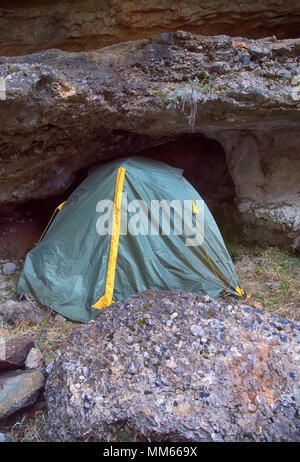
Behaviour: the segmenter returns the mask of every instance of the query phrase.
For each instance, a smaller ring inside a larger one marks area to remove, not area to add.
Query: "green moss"
[[[7,65],[7,70],[8,74],[13,74],[11,73],[17,72],[19,71],[19,67],[12,65]]]
[[[214,312],[208,311],[207,314],[209,317],[215,317],[218,315]]]
[[[117,441],[119,442],[123,442],[127,443],[128,442],[132,442],[133,440],[132,438],[127,432],[123,431],[118,431],[116,435],[117,437]]]
[[[150,94],[155,97],[164,98],[166,97],[166,92],[162,90],[154,90],[150,91]]]

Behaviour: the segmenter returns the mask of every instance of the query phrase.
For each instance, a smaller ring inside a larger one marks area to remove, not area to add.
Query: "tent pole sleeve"
[[[101,297],[98,300],[92,307],[97,309],[101,309],[113,303],[113,296],[115,276],[116,265],[118,250],[120,232],[121,214],[121,210],[122,196],[124,181],[126,170],[122,167],[118,168],[118,173],[116,182],[114,202],[114,209],[112,231],[111,237],[109,258],[108,263],[107,276],[105,290],[105,294]]]

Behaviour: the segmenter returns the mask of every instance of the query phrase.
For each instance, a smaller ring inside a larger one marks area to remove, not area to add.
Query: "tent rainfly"
[[[215,299],[222,291],[239,296],[244,296],[231,259],[218,228],[208,208],[197,192],[182,175],[183,171],[157,161],[141,157],[129,157],[114,161],[92,170],[87,177],[65,202],[57,208],[58,213],[41,240],[27,255],[24,267],[19,280],[17,290],[20,295],[25,294],[35,297],[38,301],[70,319],[83,322],[87,322],[95,317],[99,309],[139,292],[147,290],[168,290],[180,292],[185,291],[207,294]]]

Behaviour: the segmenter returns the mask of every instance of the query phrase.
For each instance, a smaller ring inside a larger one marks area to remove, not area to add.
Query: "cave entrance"
[[[228,169],[224,150],[219,142],[201,135],[183,135],[167,143],[147,150],[138,154],[150,157],[173,166],[184,170],[184,176],[200,194],[207,204],[212,206],[215,203],[232,201],[235,195],[234,184]]]
[[[147,156],[173,166],[184,170],[183,175],[199,193],[211,211],[221,231],[225,241],[229,241],[240,240],[242,236],[241,223],[238,210],[235,201],[235,189],[233,181],[228,169],[225,152],[221,144],[215,140],[202,135],[183,134],[164,144],[146,150],[139,153],[139,155]]]
[[[184,170],[184,176],[200,194],[210,209],[217,223],[226,243],[242,239],[241,223],[235,201],[235,191],[234,184],[228,169],[224,149],[219,142],[201,135],[183,134],[172,139],[163,144],[140,151],[136,150],[131,154],[145,156]],[[87,175],[89,169],[85,168],[76,173],[73,184],[64,193],[56,196],[38,200],[32,200],[16,207],[9,215],[0,217],[0,232],[1,236],[0,249],[0,256],[10,252],[12,239],[14,243],[13,250],[18,256],[24,256],[36,243],[48,222],[54,210],[59,204],[67,199]]]

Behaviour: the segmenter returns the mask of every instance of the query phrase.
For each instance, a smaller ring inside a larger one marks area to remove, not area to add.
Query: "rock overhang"
[[[141,153],[146,149],[163,144],[183,134],[191,133],[204,135],[219,142],[224,149],[239,203],[258,202],[261,209],[286,205],[297,208],[299,197],[297,186],[298,178],[300,113],[298,101],[293,98],[293,80],[298,73],[297,61],[300,51],[300,39],[278,41],[274,37],[256,40],[225,36],[211,37],[198,36],[184,32],[155,35],[148,40],[132,41],[89,52],[68,53],[60,50],[51,50],[21,57],[4,57],[0,63],[0,75],[6,79],[6,98],[0,105],[2,124],[0,128],[2,169],[0,175],[3,186],[0,199],[1,204],[14,204],[37,198],[52,196],[67,189],[73,181],[76,171],[94,164],[124,155]],[[283,201],[271,186],[285,169],[289,179]],[[253,217],[262,220],[253,204],[245,220],[251,221]],[[298,229],[288,224],[281,229],[289,228],[294,240]],[[247,173],[247,163],[252,166],[251,177]],[[268,220],[272,229],[272,213]]]

